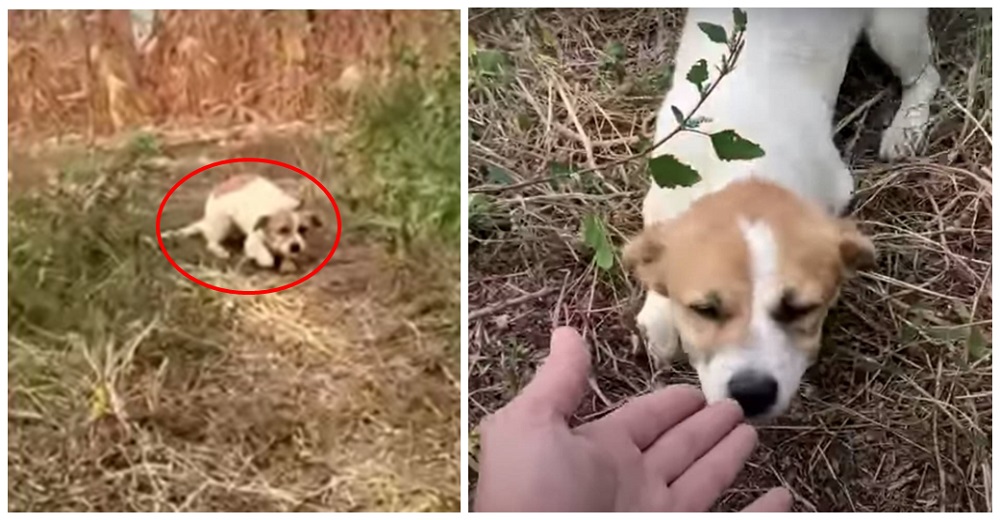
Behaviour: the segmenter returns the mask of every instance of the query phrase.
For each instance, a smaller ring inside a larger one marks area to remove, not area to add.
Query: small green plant
[[[10,231],[8,316],[9,330],[13,332],[48,331],[55,334],[71,331],[89,336],[103,334],[113,324],[123,324],[146,319],[160,311],[160,296],[175,287],[177,277],[158,250],[143,240],[154,226],[157,188],[152,183],[150,176],[124,168],[116,171],[96,171],[88,178],[78,183],[62,182],[58,192],[29,193],[12,199],[10,206]]]
[[[132,159],[151,157],[156,156],[161,154],[160,146],[156,136],[148,132],[138,132],[133,136],[128,145],[128,152]]]
[[[460,69],[458,59],[433,69],[422,65],[415,70],[404,71],[395,77],[383,89],[369,93],[360,102],[356,130],[351,142],[352,154],[359,159],[359,167],[366,173],[365,184],[373,187],[354,205],[365,209],[363,219],[381,230],[391,244],[405,249],[415,241],[431,240],[450,245],[460,241],[461,225],[461,140]]]
[[[471,194],[468,199],[468,211],[469,233],[474,236],[480,233],[488,232],[494,225],[493,219],[491,215],[492,206],[486,195],[480,194]]]
[[[500,50],[494,49],[479,48],[475,39],[470,35],[468,39],[469,73],[469,82],[470,90],[479,90],[487,88],[495,84],[503,84],[510,78],[511,64],[506,53]]]
[[[102,167],[93,169],[75,181],[65,179],[52,188],[13,195],[9,203],[8,357],[14,369],[8,375],[13,388],[31,388],[32,399],[16,394],[18,405],[30,409],[35,406],[56,407],[69,416],[92,422],[117,411],[115,387],[137,367],[174,365],[182,357],[202,358],[216,352],[214,344],[222,335],[218,325],[222,310],[214,296],[182,280],[150,241],[161,185],[126,159],[107,159],[101,162],[122,163],[120,168]]]
[[[611,41],[604,47],[604,56],[602,57],[600,67],[602,71],[610,75],[615,82],[621,82],[624,78],[626,74],[624,63],[627,56],[627,51],[624,45],[619,41]]]

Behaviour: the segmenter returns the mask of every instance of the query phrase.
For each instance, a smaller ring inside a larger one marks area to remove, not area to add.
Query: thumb
[[[518,399],[533,406],[553,411],[563,417],[568,417],[576,410],[587,389],[587,378],[590,368],[590,354],[584,340],[577,331],[569,327],[560,327],[553,332],[550,344],[550,353],[531,381],[525,388]]]
[[[743,512],[789,512],[792,506],[792,496],[788,490],[784,488],[779,487],[772,489],[744,509]]]

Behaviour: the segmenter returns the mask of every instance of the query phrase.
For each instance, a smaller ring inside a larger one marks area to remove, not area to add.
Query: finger
[[[705,404],[705,399],[701,391],[691,385],[674,385],[629,401],[619,409],[606,417],[592,424],[593,428],[609,428],[627,433],[639,450],[644,451],[663,434],[703,408]]]
[[[691,466],[694,462],[707,453],[738,425],[743,419],[742,409],[735,401],[726,400],[704,408],[658,438],[645,452],[647,464],[662,475],[665,483],[669,484]]]
[[[582,337],[571,327],[562,327],[555,330],[552,335],[549,354],[531,381],[524,389],[518,398],[521,402],[552,411],[564,417],[570,416],[577,408],[586,391],[588,374],[590,369],[590,354]]]
[[[750,425],[741,425],[735,429],[673,482],[670,486],[671,494],[677,497],[681,510],[690,511],[703,511],[708,509],[735,480],[757,442],[757,433]]]
[[[770,490],[751,504],[741,511],[745,512],[790,512],[792,505],[792,495],[786,488],[778,487]]]

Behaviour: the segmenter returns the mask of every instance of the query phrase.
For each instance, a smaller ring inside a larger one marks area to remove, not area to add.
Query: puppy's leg
[[[202,232],[202,225],[203,221],[200,220],[182,228],[162,232],[162,239],[169,239],[179,237],[188,237],[193,236]]]
[[[203,219],[200,229],[207,242],[207,249],[216,256],[223,259],[228,259],[230,255],[229,251],[222,246],[222,243],[227,237],[231,231],[232,222],[229,218],[220,215],[216,217]]]
[[[244,252],[247,257],[252,258],[261,268],[270,268],[275,265],[275,261],[274,257],[266,246],[263,239],[259,231],[253,231],[247,235],[244,245]]]
[[[636,318],[637,325],[645,336],[648,351],[659,369],[668,366],[673,360],[677,352],[680,341],[672,319],[672,309],[669,299],[652,291],[647,291],[645,303]]]
[[[900,80],[903,88],[901,105],[890,126],[883,134],[880,147],[880,157],[885,160],[895,160],[915,153],[923,143],[930,114],[929,106],[940,85],[940,76],[932,61],[932,47],[927,24],[928,9],[885,9],[874,9],[866,34],[873,49],[893,71]]]

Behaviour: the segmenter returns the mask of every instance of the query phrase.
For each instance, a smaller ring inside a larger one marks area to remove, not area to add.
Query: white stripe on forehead
[[[751,221],[741,218],[738,223],[747,246],[752,293],[751,308],[751,326],[755,335],[764,335],[760,339],[764,339],[770,336],[774,328],[769,315],[769,307],[780,283],[779,272],[779,257],[778,247],[772,230],[768,223],[762,220]]]
[[[770,375],[778,381],[779,389],[778,401],[784,408],[798,390],[802,375],[809,364],[808,356],[794,346],[783,326],[772,317],[772,309],[779,300],[784,288],[780,272],[780,250],[773,228],[764,220],[751,221],[740,219],[739,226],[747,246],[750,279],[752,284],[752,294],[750,320],[748,335],[740,349],[736,350],[733,374],[740,369],[760,370]]]
[[[747,244],[750,269],[750,277],[754,287],[756,300],[756,289],[759,282],[772,281],[778,277],[778,256],[777,245],[772,230],[766,222],[759,220],[751,222],[741,217],[738,222],[744,239]]]

